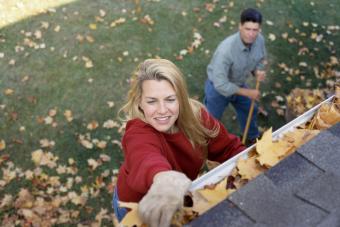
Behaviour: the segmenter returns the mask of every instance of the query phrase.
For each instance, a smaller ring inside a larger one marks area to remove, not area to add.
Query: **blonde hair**
[[[216,137],[219,130],[219,127],[217,123],[211,130],[204,127],[201,119],[201,109],[205,107],[199,102],[189,97],[186,84],[182,74],[178,67],[170,61],[165,59],[147,59],[138,66],[131,81],[131,87],[128,94],[128,98],[126,104],[121,108],[119,112],[126,112],[126,120],[137,118],[144,120],[143,112],[139,109],[139,105],[142,95],[142,85],[145,80],[165,80],[169,82],[175,90],[179,104],[179,114],[176,125],[189,139],[194,146],[206,146],[209,139]]]

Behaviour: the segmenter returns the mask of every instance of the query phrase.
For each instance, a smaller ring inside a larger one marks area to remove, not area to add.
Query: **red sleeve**
[[[153,133],[152,129],[146,126],[142,128],[131,128],[127,130],[122,141],[123,143],[125,158],[127,172],[128,172],[126,181],[128,185],[136,191],[140,193],[145,194],[148,190],[152,184],[154,175],[159,172],[164,171],[171,170],[171,167],[165,156],[162,153],[161,146],[157,134]]]
[[[218,135],[214,138],[210,139],[208,143],[208,159],[214,161],[220,162],[221,163],[234,156],[242,151],[247,148],[241,143],[239,138],[235,135],[228,132],[224,125],[222,124],[208,113],[205,109],[202,109],[202,114],[203,124],[207,127],[211,129],[216,125],[220,126],[219,127],[219,131]]]

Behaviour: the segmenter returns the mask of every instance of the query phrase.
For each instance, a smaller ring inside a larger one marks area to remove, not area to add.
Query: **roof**
[[[204,226],[226,226],[230,227],[237,226],[308,226],[329,227],[340,226],[340,122],[329,129],[321,132],[313,139],[301,147],[294,153],[267,171],[260,175],[232,194],[226,199],[205,213],[186,225],[195,227]]]

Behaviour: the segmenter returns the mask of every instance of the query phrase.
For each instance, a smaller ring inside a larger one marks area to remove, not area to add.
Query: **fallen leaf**
[[[95,160],[91,158],[92,159],[88,159],[87,161],[89,166],[90,166],[91,170],[95,170],[99,165],[100,167],[100,163],[99,163]]]
[[[31,155],[32,156],[32,160],[35,164],[36,165],[40,165],[41,160],[43,155],[43,152],[40,148],[39,150],[33,151]]]
[[[124,217],[120,223],[123,226],[130,227],[137,226],[141,226],[143,223],[139,216],[138,211],[138,203],[133,203],[119,202],[119,206],[131,209]]]
[[[70,122],[73,120],[73,115],[71,110],[65,110],[64,115],[67,121]]]
[[[4,94],[8,96],[14,94],[14,90],[12,89],[7,88],[6,90],[5,88]]]
[[[89,28],[92,30],[96,30],[97,29],[97,25],[95,23],[91,23],[90,25],[89,23]]]
[[[276,40],[276,36],[272,33],[271,32],[268,36],[269,40],[271,41],[275,41]]]
[[[97,129],[99,125],[97,121],[94,120],[92,121],[87,125],[87,129],[92,130],[96,129],[96,127]]]
[[[4,150],[6,147],[6,142],[4,140],[0,140],[0,151]]]
[[[266,167],[269,168],[273,166],[279,162],[279,160],[277,156],[274,152],[273,150],[274,148],[272,140],[272,127],[265,132],[263,134],[261,138],[261,139],[256,142],[256,152],[260,155],[256,158],[260,163],[261,165]]]
[[[201,214],[202,213],[214,206],[218,203],[225,199],[228,195],[234,191],[234,189],[227,189],[227,179],[225,178],[218,183],[212,187],[208,187],[201,189],[198,190],[198,193],[207,201],[207,205],[205,205],[204,209],[202,206],[200,210],[198,210],[197,205],[196,207],[194,203],[193,211],[194,210]]]
[[[237,166],[238,172],[241,176],[243,179],[250,180],[254,178],[266,170],[266,169],[259,165],[259,164],[256,160],[256,156],[252,156],[252,157],[246,159],[242,159],[240,158],[237,162]]]

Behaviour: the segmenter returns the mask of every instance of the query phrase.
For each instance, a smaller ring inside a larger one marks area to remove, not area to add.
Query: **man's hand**
[[[244,88],[240,88],[237,93],[239,95],[246,96],[250,98],[251,99],[259,100],[260,96],[261,95],[259,90],[253,89]]]
[[[143,222],[147,224],[151,227],[166,227],[170,226],[172,218],[175,212],[183,206],[183,202],[184,196],[191,184],[191,180],[182,173],[175,171],[165,171],[156,174],[154,178],[153,183],[147,193],[140,202],[138,210]]]
[[[255,72],[255,76],[258,81],[260,81],[260,82],[265,80],[266,76],[266,71],[262,70],[256,70]]]

